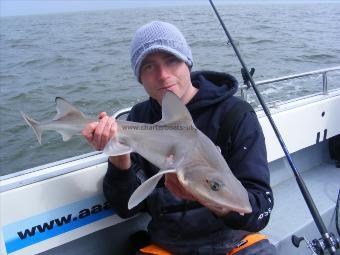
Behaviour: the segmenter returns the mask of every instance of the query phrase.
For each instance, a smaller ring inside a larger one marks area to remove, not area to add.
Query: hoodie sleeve
[[[134,208],[129,210],[127,206],[130,197],[135,190],[141,183],[141,179],[139,175],[143,170],[136,162],[137,154],[131,154],[131,160],[132,164],[130,169],[125,170],[121,170],[117,168],[112,164],[108,160],[108,167],[107,172],[104,178],[103,187],[104,195],[118,215],[123,218],[128,218],[133,216],[137,213],[145,209],[145,201],[141,203]]]
[[[225,224],[234,229],[240,229],[248,231],[255,232],[262,230],[267,225],[271,211],[273,207],[273,197],[270,185],[270,179],[264,135],[256,115],[253,111],[245,113],[243,119],[235,127],[232,133],[231,138],[232,145],[230,155],[228,159],[226,159],[233,173],[240,181],[247,191],[252,208],[252,212],[243,216],[237,213],[232,212],[223,217]]]
[[[144,169],[147,169],[147,162],[140,156],[136,153],[130,153],[131,161],[131,167],[126,170],[121,170],[114,166],[108,159],[108,168],[105,176],[103,182],[103,191],[106,198],[110,203],[113,208],[121,218],[128,218],[133,216],[139,212],[146,210],[146,204],[145,200],[135,207],[130,210],[127,207],[129,199],[132,194],[136,189],[145,179],[145,174]],[[127,119],[128,120],[134,120],[135,112],[133,107]]]

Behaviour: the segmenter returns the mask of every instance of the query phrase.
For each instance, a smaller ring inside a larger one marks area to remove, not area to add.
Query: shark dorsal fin
[[[186,107],[177,95],[170,91],[169,91],[165,93],[165,94],[162,101],[162,118],[160,122],[157,124],[167,124],[180,121],[181,123],[192,124],[192,118],[187,108]]]
[[[76,116],[82,119],[86,118],[86,116],[72,105],[68,101],[61,97],[57,97],[55,98],[57,114],[56,115],[53,119],[53,120],[57,120],[69,115]]]

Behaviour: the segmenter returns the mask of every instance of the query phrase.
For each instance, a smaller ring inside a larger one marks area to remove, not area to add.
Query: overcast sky
[[[145,6],[154,6],[169,5],[198,2],[199,3],[203,4],[207,1],[202,0],[190,1],[181,0],[175,1],[154,0],[140,1],[142,0],[137,1],[127,0],[123,1],[115,0],[68,0],[69,1],[61,0],[0,0],[0,12],[1,16],[14,16],[21,15],[44,14],[51,13],[70,12],[79,11],[102,10],[122,8],[129,8]]]
[[[68,12],[98,10],[102,10],[122,8],[129,8],[145,6],[161,6],[174,5],[197,4],[208,4],[208,0],[148,0],[144,1],[141,0],[137,1],[127,0],[123,1],[119,0],[66,0],[0,0],[0,16],[10,16],[25,15],[42,14]],[[235,0],[216,0],[216,2],[221,3],[236,2]],[[325,0],[306,0],[303,2],[326,2]],[[265,0],[248,0],[248,2],[265,2]],[[278,1],[281,2],[302,2],[297,0],[287,0],[285,1]],[[339,0],[328,1],[329,2],[340,2]]]

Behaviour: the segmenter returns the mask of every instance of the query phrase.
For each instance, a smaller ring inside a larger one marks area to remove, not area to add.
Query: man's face
[[[140,79],[147,93],[161,104],[162,98],[166,91],[171,91],[175,93],[182,101],[182,102],[187,103],[193,97],[195,89],[192,85],[190,77],[190,72],[188,67],[184,62],[173,55],[168,53],[162,52],[150,53],[143,61],[140,70]]]

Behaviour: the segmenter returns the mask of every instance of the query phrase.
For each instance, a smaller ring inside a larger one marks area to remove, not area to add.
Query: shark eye
[[[211,190],[215,191],[219,191],[222,187],[223,185],[220,181],[216,180],[212,180],[210,183],[210,186]]]

